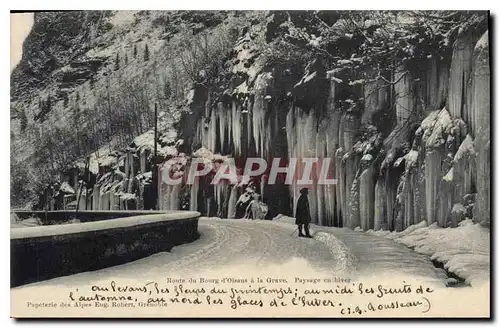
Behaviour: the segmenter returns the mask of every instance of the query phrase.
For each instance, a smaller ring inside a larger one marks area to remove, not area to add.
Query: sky
[[[16,13],[10,15],[11,21],[11,36],[10,47],[11,51],[10,62],[10,71],[12,72],[13,68],[18,64],[21,58],[22,54],[22,45],[24,40],[29,33],[31,29],[33,22],[33,13]]]

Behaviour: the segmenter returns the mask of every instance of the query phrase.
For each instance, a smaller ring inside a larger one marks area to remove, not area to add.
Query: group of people
[[[307,194],[308,196],[308,189],[303,187],[300,191],[300,195],[297,204],[296,208],[295,223],[298,227],[298,236],[303,237],[312,238],[309,230],[309,226],[311,219],[309,204]],[[264,211],[262,204],[259,200],[259,195],[255,193],[252,200],[247,207],[245,211],[244,219],[264,219],[268,211]]]
[[[248,205],[245,211],[244,219],[251,219],[255,220],[256,219],[264,220],[266,218],[268,210],[267,205],[259,200],[259,194],[255,193],[252,195],[252,199],[253,198]]]

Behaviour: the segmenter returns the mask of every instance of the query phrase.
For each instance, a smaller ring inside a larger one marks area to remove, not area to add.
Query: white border
[[[2,1],[1,38],[4,43],[2,54],[2,75],[1,96],[3,108],[0,112],[0,121],[2,125],[0,140],[3,152],[3,159],[0,163],[0,171],[3,177],[0,181],[4,182],[0,188],[0,196],[2,212],[8,215],[10,194],[9,184],[10,178],[9,166],[7,154],[10,150],[10,130],[8,126],[10,121],[10,91],[8,76],[10,76],[9,56],[10,38],[10,17],[9,10],[42,10],[51,9],[64,10],[87,9],[112,10],[123,9],[242,9],[333,9],[340,10],[355,9],[359,10],[378,9],[459,9],[492,10],[492,15],[498,15],[499,1],[488,1],[480,0],[470,1],[434,0],[404,1],[358,1],[354,0],[344,1],[301,1],[279,0],[275,1],[263,0],[242,1],[238,2],[227,0],[194,1],[148,0],[148,2],[127,0],[111,0],[106,1],[98,0],[77,1],[59,0],[46,0],[42,2],[38,0]],[[10,326],[16,323],[10,318],[10,297],[8,260],[4,260],[5,269],[1,271],[3,284],[3,291],[1,299],[1,309],[2,327]],[[1,248],[1,259],[9,259],[9,217],[3,219],[4,244]],[[295,324],[291,322],[226,322],[225,325],[236,326],[255,324],[281,326]],[[344,323],[336,321],[334,322],[321,322],[317,324],[341,326],[346,325],[350,326],[364,324],[385,326],[388,322],[352,322]],[[221,325],[221,322],[206,322],[184,323],[183,326]],[[109,325],[110,321],[98,322],[91,322],[85,321],[78,324],[88,326],[100,326]],[[155,321],[148,323],[148,326],[181,325],[172,321],[162,322]],[[493,133],[500,125],[500,113],[494,114]],[[73,325],[76,323],[62,322],[45,322],[48,325]],[[498,240],[498,225],[497,218],[492,218],[495,228],[494,235]],[[494,153],[497,157],[499,153],[499,143],[496,138],[494,142]],[[445,322],[425,322],[426,326],[441,326]],[[494,38],[492,45],[496,45],[498,41],[498,33],[496,29],[492,34]],[[498,96],[492,98],[494,102],[492,112],[497,110]],[[500,204],[500,193],[497,192],[493,204]],[[26,327],[33,327],[40,322],[30,322],[22,325]],[[498,76],[498,66],[494,64],[493,78]],[[496,95],[500,94],[497,82],[492,93]],[[496,171],[494,185],[500,186],[498,174]],[[133,322],[119,322],[118,325],[127,324],[137,325],[139,323]],[[498,285],[498,271],[495,269],[495,285]],[[300,321],[295,325],[307,325],[312,323]],[[391,324],[399,326],[404,322],[396,321]],[[413,325],[419,325],[423,322],[413,321]],[[499,163],[498,158],[494,158],[494,163]],[[499,314],[496,306],[493,313]],[[496,49],[492,49],[492,54],[496,55]],[[495,298],[495,304],[498,305],[499,300]],[[474,324],[470,322],[466,322],[467,326]],[[457,322],[449,322],[451,326]],[[498,254],[497,247],[494,254]],[[495,138],[499,136],[496,132]]]

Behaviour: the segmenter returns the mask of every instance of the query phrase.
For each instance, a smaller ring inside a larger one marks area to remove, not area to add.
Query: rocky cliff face
[[[228,155],[243,160],[250,156],[281,159],[313,157],[334,159],[333,173],[339,183],[328,186],[318,184],[319,171],[312,169],[313,183],[309,196],[313,222],[322,225],[346,226],[351,228],[400,230],[423,220],[445,227],[453,226],[466,217],[489,223],[489,142],[489,84],[487,16],[480,13],[471,13],[457,20],[457,30],[440,33],[439,26],[429,27],[435,34],[413,30],[413,23],[401,24],[411,32],[401,38],[419,38],[416,44],[408,43],[403,51],[394,55],[390,62],[375,62],[356,57],[356,45],[377,47],[375,39],[379,29],[391,28],[390,24],[364,21],[357,35],[367,40],[356,41],[356,34],[338,37],[325,46],[320,39],[299,25],[307,23],[306,18],[275,13],[268,17],[267,27],[253,26],[235,48],[230,72],[225,75],[225,86],[195,88],[190,114],[184,120],[196,123],[184,124],[183,136],[193,151],[202,147],[214,154]],[[308,59],[304,68],[293,66],[293,60],[278,64],[257,45],[259,37],[266,38],[277,26],[286,29],[289,36],[298,29],[314,54]],[[265,180],[256,179],[256,190],[270,206],[272,215],[293,211],[301,186],[267,185]],[[215,187],[214,194],[205,193],[203,209],[212,208],[210,215],[222,214],[235,188],[229,184]],[[329,13],[332,28],[342,29],[343,19]],[[238,195],[246,190],[243,186],[236,188]],[[315,17],[323,23],[328,19]]]
[[[270,12],[272,13],[235,14],[236,26],[225,16],[213,24],[235,26],[223,56],[208,56],[204,66],[183,65],[187,78],[186,102],[177,102],[157,143],[160,153],[159,176],[173,167],[176,175],[186,174],[192,158],[205,158],[215,166],[233,159],[240,169],[248,157],[261,157],[270,162],[278,157],[284,166],[293,158],[315,158],[331,160],[329,176],[337,179],[336,185],[320,185],[320,169],[313,166],[309,197],[313,222],[322,225],[399,230],[423,220],[443,226],[453,226],[466,217],[488,224],[490,219],[490,78],[487,13],[475,12],[366,13],[346,12]],[[194,184],[167,185],[160,181],[158,187],[159,209],[193,209],[210,216],[242,217],[242,205],[249,200],[249,193],[259,194],[269,210],[268,218],[280,213],[293,214],[300,188],[295,177],[290,186],[280,179],[278,184],[268,184],[268,171],[247,183],[225,181],[211,186],[214,170],[204,178],[195,179]],[[103,209],[135,207],[150,208],[148,204],[153,166],[151,153],[155,142],[151,131],[146,131],[120,152],[108,155],[114,159],[93,163],[107,170],[94,169],[97,183],[93,186],[93,207]],[[197,58],[197,52],[184,48],[184,58]],[[173,98],[165,98],[163,107],[167,107]],[[148,103],[159,101],[155,94]],[[192,39],[203,44],[202,39]]]
[[[24,42],[22,59],[11,75],[11,165],[12,205],[34,207],[47,186],[55,183],[59,186],[66,179],[74,190],[79,190],[78,181],[88,176],[84,171],[85,158],[89,156],[94,181],[99,173],[98,166],[109,169],[123,161],[127,146],[137,147],[133,140],[143,134],[149,135],[154,122],[154,106],[157,105],[160,118],[160,133],[159,148],[171,145],[169,132],[180,111],[184,110],[185,95],[194,76],[206,63],[193,55],[210,46],[211,53],[204,56],[215,59],[226,43],[231,41],[233,27],[246,17],[234,13],[221,11],[187,12],[141,11],[74,11],[66,12],[35,13],[33,29]],[[146,148],[154,148],[153,140],[142,138]],[[75,167],[81,172],[74,180],[73,174]]]

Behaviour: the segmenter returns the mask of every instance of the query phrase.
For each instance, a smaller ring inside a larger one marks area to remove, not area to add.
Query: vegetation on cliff
[[[47,182],[58,179],[58,174],[75,166],[82,168],[82,159],[90,154],[92,171],[96,176],[90,187],[100,209],[127,206],[135,194],[137,208],[144,206],[151,180],[152,148],[157,144],[163,161],[178,156],[180,163],[186,163],[200,148],[211,154],[233,156],[238,162],[250,156],[269,158],[313,157],[332,158],[335,163],[331,173],[340,182],[334,186],[320,186],[313,182],[310,197],[313,222],[324,225],[400,230],[424,220],[444,226],[455,226],[466,217],[489,223],[489,87],[488,16],[483,12],[419,11],[380,11],[358,12],[338,11],[222,12],[142,12],[74,13],[76,20],[85,26],[75,37],[71,31],[46,52],[42,52],[30,65],[27,56],[13,74],[12,116],[13,120],[12,161],[22,172],[14,177],[13,204],[27,198],[23,175],[46,178],[35,193],[40,194]],[[201,181],[197,185],[176,187],[160,185],[159,209],[192,208],[210,215],[224,215],[235,210],[235,202],[248,187],[226,184],[213,187]],[[252,181],[253,188],[269,206],[269,215],[292,214],[300,186],[266,185],[264,177]],[[160,137],[155,141],[151,132],[154,103],[160,110]],[[41,68],[51,55],[56,57],[55,64],[34,78],[26,73]],[[31,33],[24,47],[33,47],[50,38]],[[49,24],[41,13],[35,20],[34,32]],[[66,19],[65,13],[51,13],[55,22]],[[85,177],[81,168],[78,181]]]

